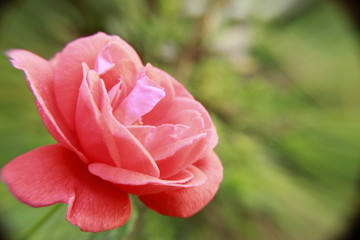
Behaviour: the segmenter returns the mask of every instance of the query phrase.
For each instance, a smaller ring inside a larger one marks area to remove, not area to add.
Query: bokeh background
[[[122,228],[95,234],[81,232],[65,220],[66,206],[33,209],[19,202],[9,193],[5,184],[0,183],[0,239],[27,239],[32,240],[59,239],[142,239],[159,240],[163,239],[298,240],[326,240],[355,239],[357,218],[360,213],[359,177],[360,149],[360,81],[359,36],[350,11],[345,11],[348,1],[288,0],[96,0],[21,0],[0,2],[0,167],[13,158],[34,148],[55,142],[44,127],[36,111],[34,100],[25,82],[23,73],[12,68],[3,52],[7,49],[22,47],[49,59],[68,42],[76,38],[100,31],[121,36],[135,48],[144,61],[164,69],[183,83],[196,98],[210,111],[220,136],[220,141],[216,150],[224,164],[224,180],[216,197],[202,212],[188,219],[166,217],[149,210],[135,209],[131,220]]]

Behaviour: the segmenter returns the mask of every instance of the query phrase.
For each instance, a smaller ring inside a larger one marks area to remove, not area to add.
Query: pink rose
[[[36,98],[36,102],[41,117],[49,131],[58,143],[38,148],[22,155],[9,162],[2,170],[2,178],[8,185],[12,193],[21,201],[33,207],[41,207],[61,202],[68,204],[67,220],[84,231],[94,232],[112,229],[122,225],[129,219],[131,208],[128,194],[135,194],[148,207],[162,214],[179,217],[189,217],[205,206],[214,196],[222,179],[223,168],[218,157],[213,150],[218,140],[216,130],[206,110],[172,76],[149,64],[143,65],[135,50],[119,37],[100,33],[76,40],[70,43],[49,62],[27,50],[12,50],[8,52],[14,66],[24,71],[31,89]]]

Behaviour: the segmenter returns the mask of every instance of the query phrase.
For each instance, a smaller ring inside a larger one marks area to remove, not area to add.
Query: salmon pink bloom
[[[3,180],[17,199],[33,207],[41,207],[59,203],[68,203],[67,220],[84,231],[98,232],[115,228],[124,224],[130,216],[131,208],[128,194],[134,194],[148,207],[162,214],[177,217],[189,217],[196,213],[206,205],[214,196],[222,179],[223,168],[217,155],[213,150],[218,140],[216,130],[205,108],[190,95],[188,91],[172,77],[163,71],[149,64],[144,65],[133,48],[120,38],[101,33],[78,39],[70,43],[52,59],[48,61],[26,50],[12,50],[7,53],[15,67],[24,71],[31,89],[35,97],[39,113],[46,127],[58,143],[37,148],[16,158],[3,167],[1,174]]]

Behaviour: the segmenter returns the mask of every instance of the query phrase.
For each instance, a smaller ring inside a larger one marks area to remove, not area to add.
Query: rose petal
[[[105,180],[116,184],[133,185],[135,186],[149,184],[149,183],[170,185],[171,184],[179,184],[187,182],[193,178],[193,175],[188,171],[183,171],[169,179],[164,180],[140,173],[129,170],[124,169],[111,166],[106,164],[100,163],[93,163],[89,165],[89,171],[95,175],[100,177]]]
[[[127,59],[137,64],[143,66],[135,50],[128,44],[117,36],[110,36],[100,32],[91,36],[77,39],[66,46],[60,54],[59,58],[55,67],[54,82],[56,100],[59,106],[60,111],[71,129],[75,129],[75,112],[78,92],[82,79],[82,63],[85,62],[93,70],[95,66],[95,62],[100,51],[110,42],[117,42],[113,44],[119,47],[121,54],[120,53],[115,56]]]
[[[185,97],[190,99],[194,99],[192,95],[185,89],[183,85],[176,80],[170,75],[164,71],[151,65],[150,63],[149,63],[145,66],[148,73],[151,74],[151,78],[155,81],[162,85],[165,81],[170,83],[175,98],[176,97]]]
[[[112,42],[110,42],[102,49],[98,55],[95,63],[94,70],[99,74],[103,74],[111,69],[115,66],[115,62],[114,64],[113,60],[110,49],[113,45]]]
[[[185,170],[181,171],[177,174],[167,179],[162,179],[156,178],[136,172],[114,167],[104,164],[99,163],[89,164],[89,169],[91,173],[105,180],[118,185],[118,187],[124,191],[129,193],[138,195],[147,194],[152,194],[175,189],[187,187],[192,187],[197,186],[203,184],[206,180],[206,176],[197,168],[193,166]]]
[[[90,78],[84,78],[83,84],[81,85],[78,103],[76,120],[78,136],[85,153],[90,158],[91,162],[101,162],[120,167],[126,169],[140,172],[155,177],[159,177],[159,171],[152,157],[133,135],[122,125],[116,120],[112,114],[112,110],[109,97],[108,96],[103,81],[98,76],[95,71],[89,70]]]
[[[71,129],[75,129],[75,112],[79,88],[82,81],[82,62],[86,63],[92,70],[93,68],[98,54],[105,45],[110,41],[114,40],[115,36],[110,36],[103,33],[98,33],[91,36],[80,38],[67,44],[60,54],[54,70],[54,86],[56,99],[60,112]]]
[[[114,139],[110,131],[102,117],[99,108],[101,104],[101,100],[103,93],[100,85],[101,81],[95,71],[89,69],[85,63],[84,66],[84,79],[79,91],[79,95],[76,112],[76,122],[77,134],[84,153],[86,155],[90,162],[102,162],[114,165],[117,158],[118,160],[119,158],[117,147]]]
[[[97,232],[114,229],[121,226],[127,222],[131,213],[131,206],[128,194],[111,185],[91,176],[91,178],[87,179],[87,184],[85,186],[76,187],[74,192],[75,194],[75,198],[71,198],[67,213],[67,220],[73,224],[79,226],[82,231]]]
[[[172,156],[178,152],[181,149],[188,147],[193,148],[191,147],[197,144],[197,143],[206,137],[206,133],[202,133],[197,135],[193,136],[174,142],[161,146],[160,146],[154,154],[154,159],[157,159],[158,162],[166,158],[167,157]],[[175,166],[179,164],[180,163],[173,163],[174,168],[176,168]]]
[[[147,175],[155,177],[159,177],[160,173],[155,161],[153,158],[141,143],[130,133],[126,127],[119,123],[111,113],[111,109],[104,110],[104,109],[102,113],[105,120],[110,130],[116,141],[120,158],[120,162],[117,162],[117,166],[126,169],[139,172]],[[105,103],[103,106],[107,106],[110,108],[110,105]]]
[[[103,74],[113,68],[118,61],[123,59],[127,60],[131,60],[133,62],[137,65],[142,66],[141,60],[135,51],[126,42],[119,38],[114,39],[116,40],[111,41],[105,46],[103,48],[99,53],[96,60],[94,70],[99,74]]]
[[[121,101],[120,99],[122,94],[122,81],[120,80],[119,82],[112,87],[108,93],[109,98],[111,103],[111,105],[113,109],[118,107],[120,105]]]
[[[175,92],[175,96],[178,97],[183,97],[188,98],[193,100],[194,98],[184,87],[182,84],[177,81],[170,75],[169,76],[170,80],[171,79],[173,87]],[[165,71],[164,74],[167,74]]]
[[[160,125],[166,122],[162,120],[164,120],[164,115],[171,106],[173,99],[178,97],[181,98],[186,98],[195,103],[194,99],[188,91],[178,82],[169,74],[155,67],[148,63],[145,67],[146,69],[146,73],[153,81],[157,82],[160,86],[164,88],[166,93],[166,97],[161,100],[153,110],[144,116],[144,121],[151,125]]]
[[[35,149],[16,158],[3,167],[2,172],[2,180],[7,183],[12,193],[21,201],[33,207],[39,207],[51,205],[60,202],[69,204],[67,215],[67,219],[73,224],[79,226],[81,230],[96,232],[112,229],[123,225],[129,217],[131,208],[128,195],[109,184],[103,181],[89,173],[86,167],[77,157],[74,153],[58,145],[50,145]]]
[[[207,176],[207,181],[203,184],[199,186],[174,190],[151,195],[143,195],[139,196],[140,200],[148,207],[162,214],[177,217],[189,217],[193,215],[203,208],[214,196],[217,191],[223,176],[223,169],[220,161],[217,155],[212,151],[205,157],[194,164],[198,168]]]
[[[104,79],[105,85],[107,90],[110,91],[111,88],[121,80],[123,82],[122,87],[122,97],[121,101],[131,92],[136,83],[136,81],[139,77],[143,67],[141,65],[140,67],[133,62],[128,60],[122,59],[116,63],[114,67],[105,73],[101,75],[101,78]]]
[[[150,112],[143,116],[143,121],[147,123],[146,124],[150,125],[154,125],[156,126],[166,123],[162,121],[164,115],[167,111],[169,107],[171,104],[171,102],[175,96],[175,91],[173,87],[172,83],[168,75],[158,69],[154,67],[147,63],[146,68],[146,75],[155,82],[161,87],[163,88],[166,94],[164,98],[161,99],[161,100]]]
[[[208,141],[209,141],[210,148],[214,148],[218,142],[218,136],[216,132],[216,129],[208,113],[204,107],[198,102],[187,98],[181,97],[177,97],[173,99],[173,100],[167,111],[164,115],[162,121],[168,123],[181,123],[182,121],[186,122],[193,127],[193,130],[198,129],[199,125],[203,125],[203,129],[207,129],[212,132],[211,136]],[[196,111],[201,114],[202,120],[196,120],[194,116],[191,115],[187,116],[187,113],[190,113],[190,111]]]
[[[77,153],[80,158],[84,161],[87,161],[81,152],[78,150],[79,144],[74,133],[69,129],[59,112],[58,107],[54,98],[53,85],[53,72],[50,63],[44,59],[32,53],[25,50],[12,50],[7,52],[7,55],[12,58],[11,62],[16,68],[24,71],[26,75],[29,85],[35,97],[39,113],[45,125],[53,137],[61,144]]]
[[[142,126],[129,126],[128,129],[141,143],[154,158],[155,160],[159,160],[155,155],[166,155],[168,154],[159,152],[166,146],[173,143],[184,139],[192,135],[194,133],[190,129],[190,127],[180,124],[175,125],[173,124],[164,124],[159,126],[150,126],[146,125]],[[170,153],[171,156],[174,153]]]
[[[152,110],[157,103],[165,96],[164,90],[157,84],[145,75],[143,75],[137,82],[134,88],[129,94],[123,101],[118,108],[114,110],[114,116],[124,125],[129,125],[140,119],[142,116]]]
[[[163,121],[167,122],[180,112],[192,110],[200,113],[202,118],[204,122],[204,129],[213,128],[214,128],[214,126],[209,115],[207,111],[198,101],[187,98],[181,97],[177,97],[175,98],[174,98],[170,105],[168,107],[168,111],[164,114],[163,119]]]
[[[159,150],[159,153],[168,153],[165,155],[158,155],[153,157],[158,159],[157,164],[160,170],[161,175],[159,176],[162,178],[166,178],[169,176],[171,176],[181,170],[188,167],[198,160],[204,156],[204,154],[213,148],[210,144],[210,140],[214,132],[210,130],[206,130],[206,131],[202,133],[174,143],[163,147],[166,148]],[[173,152],[173,155],[168,154]]]
[[[189,109],[191,110],[186,110],[175,113],[167,118],[167,122],[173,124],[183,124],[190,127],[192,133],[195,134],[201,133],[204,129],[205,128],[204,123],[204,121],[201,115],[198,111],[193,110]]]

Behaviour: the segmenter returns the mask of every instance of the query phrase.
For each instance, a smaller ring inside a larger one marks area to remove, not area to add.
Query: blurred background
[[[76,38],[100,31],[121,36],[137,50],[144,63],[149,62],[176,77],[210,111],[220,136],[220,141],[216,150],[224,164],[224,180],[214,200],[198,214],[188,219],[180,219],[163,216],[149,210],[139,214],[135,208],[131,220],[124,227],[96,234],[82,232],[65,220],[66,206],[34,209],[19,202],[9,193],[5,184],[0,183],[0,239],[28,239],[32,240],[59,239],[143,239],[160,240],[164,239],[297,240],[337,240],[360,239],[356,232],[360,219],[360,123],[360,72],[358,19],[360,15],[355,1],[287,0],[133,0],[64,0],[60,1],[38,0],[1,1],[0,9],[0,167],[15,157],[39,146],[54,143],[38,116],[32,95],[27,87],[23,73],[12,68],[4,52],[12,48],[24,48],[49,59],[68,42]]]

